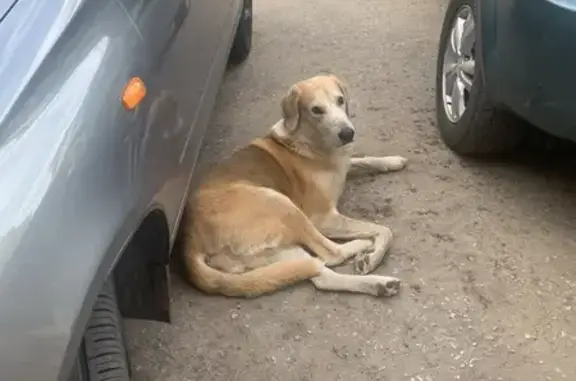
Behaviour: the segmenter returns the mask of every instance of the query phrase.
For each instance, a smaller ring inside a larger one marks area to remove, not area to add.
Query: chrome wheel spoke
[[[453,117],[460,119],[465,110],[465,87],[464,83],[459,79],[461,78],[456,78],[452,90],[451,98],[452,110]]]
[[[474,60],[467,60],[460,65],[461,75],[460,77],[465,87],[468,91],[472,91],[471,90],[473,83],[474,76],[475,62]]]
[[[451,47],[454,52],[459,56],[462,54],[461,51],[462,38],[464,29],[464,22],[461,18],[457,18],[451,34]]]
[[[444,82],[445,84],[444,86],[446,90],[445,91],[445,95],[450,96],[452,96],[452,92],[456,82],[458,78],[457,72],[455,71],[447,71],[449,72],[445,72],[445,78]]]
[[[463,75],[457,80],[461,81],[464,87],[467,91],[471,91],[473,82],[473,80],[471,77],[464,75]]]
[[[449,43],[446,49],[446,51],[444,57],[444,70],[446,71],[447,67],[449,70],[453,64],[454,65],[458,62],[459,56],[457,52],[452,49],[452,45],[453,44]]]
[[[456,62],[459,56],[459,52],[457,51],[455,39],[456,39],[455,35],[455,31],[453,28],[450,35],[450,39],[445,52],[445,59],[449,59],[454,62]]]
[[[465,61],[460,65],[461,70],[466,74],[470,76],[473,76],[475,71],[475,61],[474,59],[470,59]]]
[[[460,8],[452,24],[452,29],[448,37],[447,45],[444,52],[442,70],[442,93],[446,115],[452,123],[457,123],[465,112],[471,91],[473,87],[475,75],[475,24],[473,12],[470,6],[465,5]]]
[[[469,13],[466,19],[463,24],[462,36],[460,42],[460,51],[459,49],[460,54],[470,57],[472,54],[472,50],[474,46],[475,40],[475,23],[471,13]]]

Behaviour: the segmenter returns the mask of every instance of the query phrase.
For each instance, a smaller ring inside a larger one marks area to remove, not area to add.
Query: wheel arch
[[[477,59],[479,59],[484,70],[482,72],[481,80],[485,88],[490,78],[493,74],[494,66],[493,68],[491,57],[493,57],[497,46],[496,43],[496,20],[495,16],[496,12],[496,3],[492,0],[488,0],[484,1],[475,1],[475,7],[476,27],[478,31],[476,38],[476,43]]]
[[[116,288],[117,297],[120,313],[125,318],[152,320],[170,322],[170,308],[168,267],[170,256],[170,233],[165,213],[160,209],[153,209],[145,217],[122,252],[112,271],[112,275]]]

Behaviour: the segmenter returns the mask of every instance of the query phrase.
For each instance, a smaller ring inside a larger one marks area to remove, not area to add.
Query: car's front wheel
[[[436,104],[437,126],[443,140],[450,149],[461,155],[482,155],[507,153],[516,147],[524,135],[524,127],[517,117],[497,107],[489,99],[482,79],[483,71],[479,41],[480,35],[479,27],[476,22],[477,0],[453,0],[448,6],[442,28],[438,53],[436,85]]]
[[[252,43],[253,7],[252,6],[252,0],[243,0],[243,7],[239,22],[229,57],[230,64],[238,64],[246,60],[250,54]]]
[[[122,322],[112,282],[108,281],[98,296],[93,308],[92,313],[84,334],[84,339],[79,358],[85,369],[82,381],[130,381],[130,368],[122,334]]]

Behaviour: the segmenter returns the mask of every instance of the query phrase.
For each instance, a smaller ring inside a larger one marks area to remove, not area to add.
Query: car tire
[[[122,321],[117,302],[116,296],[112,282],[108,281],[98,296],[93,308],[91,316],[84,334],[84,342],[83,346],[85,352],[86,370],[88,381],[129,381],[131,378],[128,358],[124,343],[122,332]]]
[[[481,44],[473,44],[472,55],[475,63],[472,86],[469,90],[465,110],[461,115],[459,119],[454,121],[450,119],[444,96],[444,67],[445,53],[451,40],[452,28],[461,10],[465,9],[472,12],[475,23],[474,31],[475,41],[480,41],[480,25],[476,24],[477,16],[476,0],[452,0],[449,5],[443,22],[438,52],[436,75],[436,107],[437,127],[444,143],[457,154],[472,156],[498,155],[512,152],[520,143],[526,131],[524,123],[514,115],[497,107],[489,98],[483,80],[484,69],[482,63]]]
[[[230,53],[229,58],[230,63],[235,64],[239,64],[246,60],[250,54],[252,43],[252,29],[253,21],[252,11],[253,9],[252,4],[252,0],[244,0],[242,11],[233,42]]]

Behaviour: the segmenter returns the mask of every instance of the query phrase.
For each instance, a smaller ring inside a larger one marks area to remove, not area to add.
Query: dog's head
[[[303,143],[311,149],[319,151],[333,151],[354,141],[355,129],[349,117],[348,106],[348,96],[345,85],[335,75],[325,75],[309,78],[293,85],[283,99],[282,104],[283,119],[282,124],[282,135],[295,141]]]

